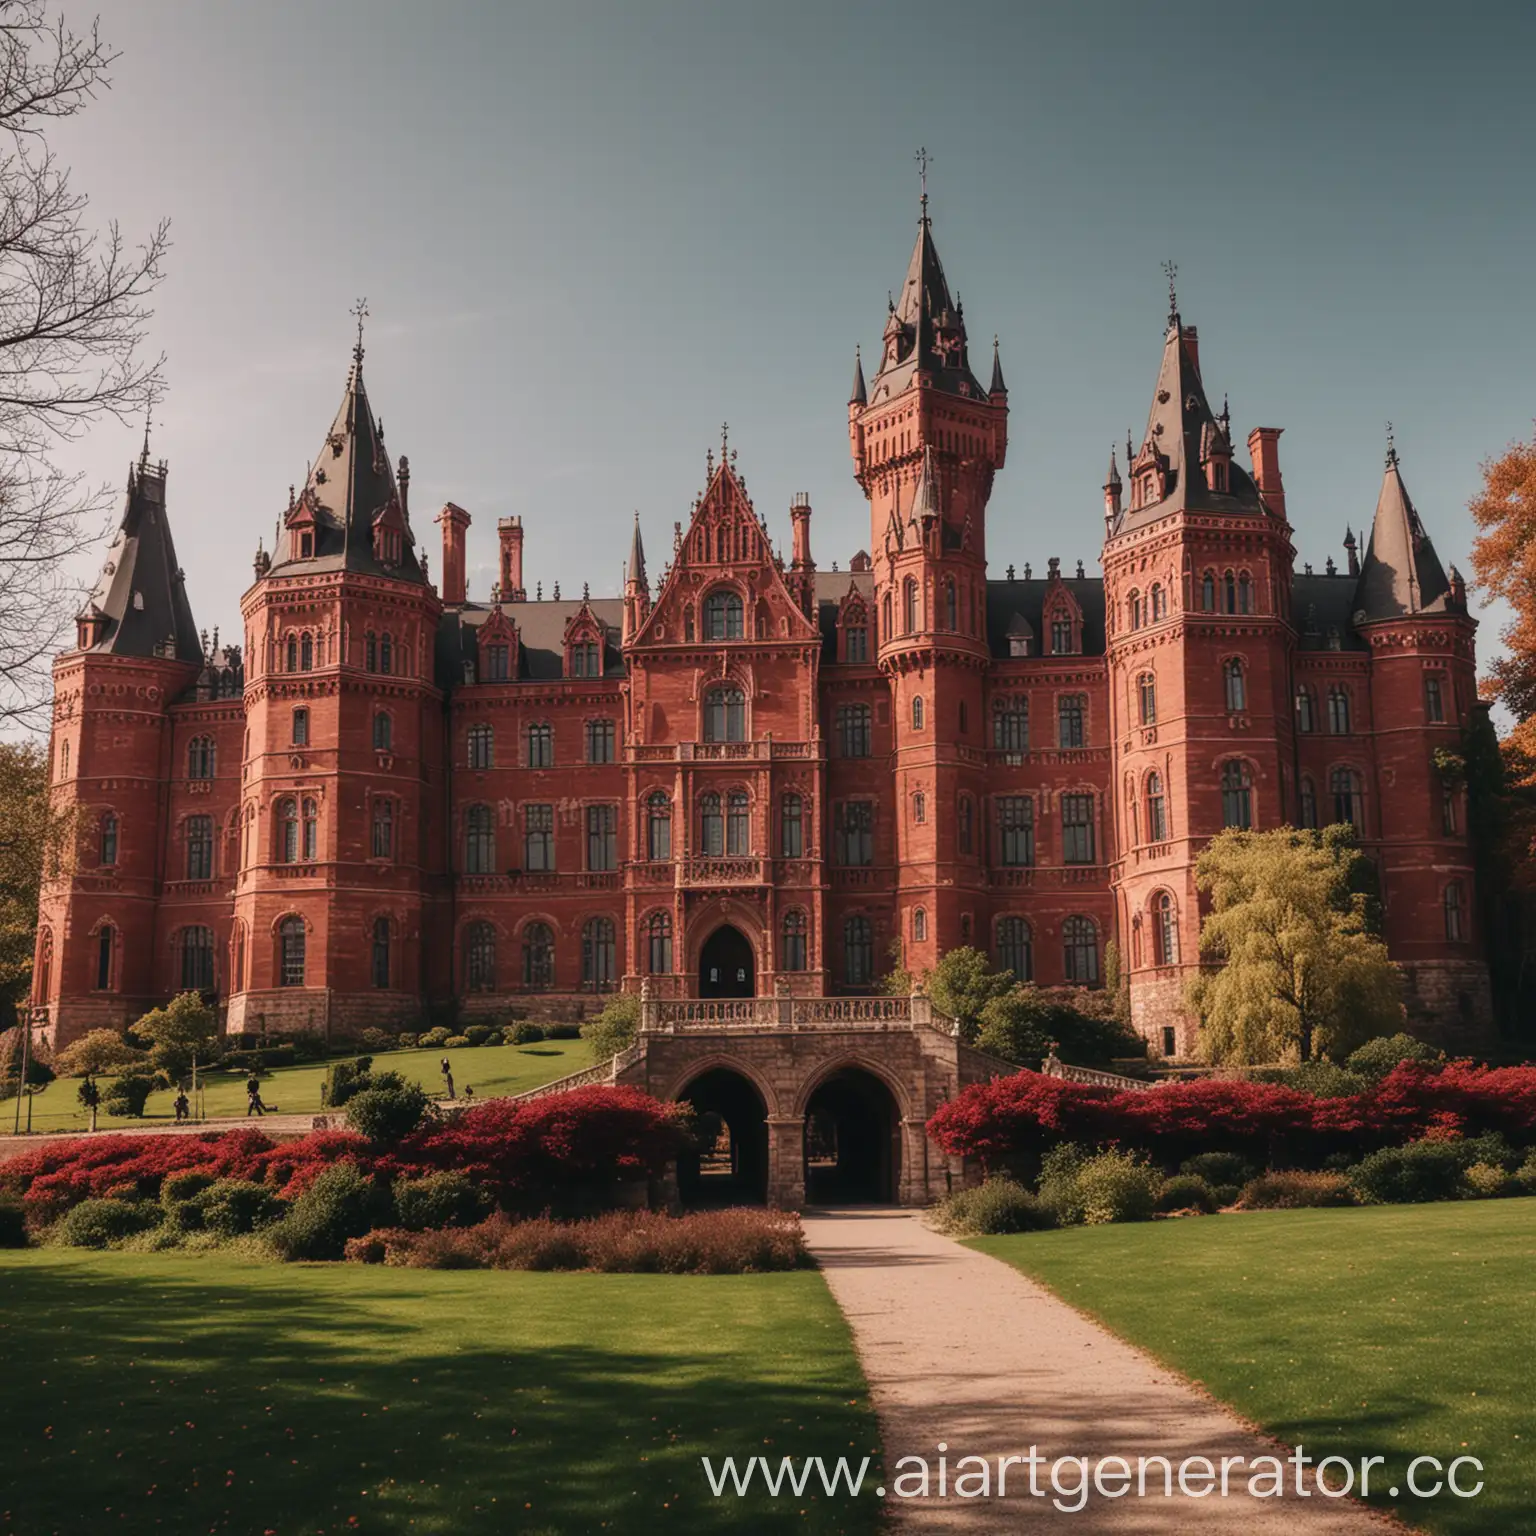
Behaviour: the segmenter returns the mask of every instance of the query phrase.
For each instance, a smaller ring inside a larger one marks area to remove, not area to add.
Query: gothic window
[[[1025,867],[1033,865],[1035,858],[1035,846],[1033,800],[1027,796],[1003,796],[996,801],[1000,844],[1000,864],[1010,867]]]
[[[1090,794],[1066,794],[1061,797],[1061,808],[1063,845],[1063,862],[1067,864],[1091,864],[1095,861],[1094,813],[1094,796]]]
[[[1223,664],[1223,670],[1226,710],[1232,713],[1244,712],[1247,707],[1245,675],[1242,662],[1234,657]]]
[[[309,710],[305,707],[294,708],[292,715],[292,727],[291,734],[292,744],[298,746],[307,746],[309,742]]]
[[[493,925],[485,921],[478,921],[469,925],[465,938],[465,974],[467,989],[472,992],[490,992],[496,988],[496,937]]]
[[[305,798],[302,803],[302,826],[303,855],[304,861],[314,861],[317,857],[318,835],[318,802],[312,798]]]
[[[958,702],[958,728],[961,735],[968,734],[968,709],[967,702],[963,699]]]
[[[704,738],[707,743],[739,743],[745,741],[745,696],[739,688],[727,686],[715,688],[708,693],[705,701]]]
[[[393,638],[389,632],[385,632],[381,638],[379,650],[379,672],[384,675],[391,675],[393,671]]]
[[[524,807],[524,869],[531,872],[551,872],[556,868],[555,857],[553,806],[548,804],[529,804]]]
[[[531,990],[546,990],[554,984],[554,943],[552,931],[547,924],[540,922],[529,922],[524,929],[522,947],[523,985]]]
[[[387,753],[392,751],[392,718],[388,713],[380,712],[373,716],[373,746],[375,751]]]
[[[1061,749],[1078,749],[1086,746],[1086,699],[1084,695],[1063,695],[1058,702],[1058,744]]]
[[[1216,608],[1216,579],[1213,571],[1208,570],[1203,573],[1201,584],[1201,609],[1206,612],[1214,612]]]
[[[1154,583],[1150,590],[1150,618],[1154,622],[1164,619],[1166,615],[1166,597],[1162,585]]]
[[[192,926],[181,931],[179,944],[180,958],[180,990],[211,994],[215,989],[214,974],[213,932],[205,926]]]
[[[365,670],[371,673],[378,672],[378,653],[377,638],[374,631],[368,630],[365,636],[364,650],[365,654]]]
[[[868,629],[864,626],[860,625],[848,628],[845,632],[845,661],[850,664],[865,664],[868,660]]]
[[[599,719],[586,722],[586,755],[588,763],[599,764],[609,764],[615,761],[615,722],[611,719]]]
[[[1460,884],[1454,883],[1446,886],[1443,897],[1444,927],[1446,940],[1453,942],[1460,942],[1465,938],[1463,913],[1462,890]]]
[[[782,796],[780,822],[780,853],[783,858],[802,858],[804,853],[803,802],[798,793],[788,793]]]
[[[1153,952],[1153,961],[1155,966],[1170,966],[1178,963],[1178,939],[1175,910],[1171,895],[1165,891],[1154,894],[1151,905]]]
[[[190,880],[209,880],[212,876],[213,848],[213,825],[211,816],[200,815],[187,818],[186,825],[186,878]]]
[[[913,910],[912,921],[912,935],[914,942],[925,942],[927,937],[927,916],[925,908],[919,907]]]
[[[481,770],[488,769],[493,765],[494,749],[493,727],[488,724],[479,724],[470,728],[467,739],[468,749],[468,766],[472,769]]]
[[[995,749],[1013,755],[1021,755],[1029,750],[1029,723],[1028,700],[1024,696],[996,699],[993,712],[993,744]]]
[[[372,985],[378,989],[388,989],[391,983],[391,949],[390,918],[381,915],[374,920],[372,938],[371,971]]]
[[[916,731],[924,730],[924,718],[925,710],[924,701],[921,695],[915,695],[912,701],[911,709],[912,729]]]
[[[781,968],[786,971],[801,972],[807,968],[807,921],[805,913],[799,910],[792,910],[784,916],[781,931]]]
[[[885,592],[882,603],[882,616],[881,637],[883,641],[888,643],[893,636],[892,599],[890,592]]]
[[[97,939],[96,990],[111,991],[113,984],[114,960],[116,937],[116,929],[110,924],[105,924],[99,931]]]
[[[913,818],[914,824],[926,824],[926,796],[923,791],[919,790],[913,794]]]
[[[297,863],[299,856],[299,818],[297,801],[292,798],[287,798],[278,803],[277,813],[280,841],[280,861],[286,863]]]
[[[1091,919],[1085,916],[1074,915],[1067,918],[1063,924],[1064,971],[1067,982],[1087,986],[1097,985],[1099,977],[1099,960],[1096,928]]]
[[[378,798],[373,803],[371,848],[373,859],[392,859],[394,850],[394,802],[387,798]]]
[[[1304,685],[1298,688],[1296,695],[1296,709],[1297,729],[1299,733],[1308,734],[1314,733],[1316,729],[1316,705],[1315,696],[1311,687]]]
[[[1032,980],[1032,932],[1027,920],[1017,916],[1005,916],[998,920],[996,930],[996,962],[998,970],[1010,972],[1016,982],[1028,982]]]
[[[530,768],[548,768],[553,766],[553,740],[552,725],[540,722],[528,725],[526,730],[525,747],[526,764]]]
[[[1459,826],[1458,804],[1456,792],[1451,786],[1443,786],[1442,791],[1442,828],[1445,835],[1454,836],[1458,834]]]
[[[1426,676],[1424,685],[1425,695],[1425,710],[1426,720],[1430,723],[1443,723],[1445,718],[1442,685],[1439,677],[1432,674]]]
[[[293,672],[299,671],[299,656],[298,641],[296,635],[290,634],[287,638],[285,652],[286,671]]]
[[[862,916],[852,916],[844,922],[843,965],[845,984],[851,986],[869,986],[874,978],[874,951],[872,927],[869,918]]]
[[[731,856],[747,856],[750,852],[750,814],[748,798],[744,791],[730,791],[727,800],[726,823],[726,853]]]
[[[488,645],[485,649],[483,675],[480,681],[493,682],[504,682],[510,680],[510,646],[503,641]]]
[[[838,804],[834,816],[834,851],[836,863],[846,867],[862,867],[873,865],[874,806],[872,801],[849,801]]]
[[[915,634],[919,627],[919,598],[917,581],[909,577],[903,582],[903,634]]]
[[[471,874],[487,875],[495,871],[495,846],[493,813],[490,805],[476,804],[468,807],[466,813],[466,871]]]
[[[280,969],[279,979],[281,987],[303,987],[305,980],[306,948],[306,931],[303,919],[294,914],[282,920],[279,930]]]
[[[313,670],[314,660],[314,645],[312,635],[307,631],[301,636],[300,647],[300,670],[307,672]]]
[[[1129,594],[1128,605],[1129,626],[1133,631],[1142,627],[1143,619],[1142,600],[1139,592],[1134,591]]]
[[[684,638],[686,642],[692,643],[695,639],[695,619],[693,606],[689,605],[684,610]]]
[[[1318,825],[1318,814],[1316,792],[1313,780],[1309,777],[1303,777],[1300,783],[1299,794],[1299,824],[1304,829],[1316,829]]]
[[[839,752],[842,757],[868,757],[871,752],[871,711],[869,706],[864,704],[838,706],[835,713],[835,723]]]
[[[1069,618],[1063,614],[1058,614],[1052,618],[1050,627],[1051,641],[1051,654],[1056,655],[1072,654],[1074,650],[1073,635],[1073,626]]]
[[[954,580],[946,580],[945,589],[946,613],[946,627],[953,632],[959,628],[957,592]]]
[[[957,808],[957,831],[958,851],[963,855],[970,856],[973,852],[974,841],[973,822],[973,803],[969,796],[961,796]]]
[[[1247,615],[1253,613],[1253,586],[1249,573],[1245,571],[1239,576],[1238,585],[1238,614]]]
[[[1144,726],[1154,725],[1157,719],[1155,678],[1150,672],[1139,676],[1137,686],[1140,723]]]
[[[699,799],[699,852],[705,857],[718,857],[724,854],[724,821],[720,795],[710,791]]]
[[[1350,694],[1342,687],[1337,685],[1329,688],[1328,699],[1328,723],[1329,733],[1337,735],[1349,734],[1351,729]]]
[[[1223,822],[1224,827],[1248,830],[1253,826],[1251,777],[1247,764],[1239,760],[1229,760],[1221,766],[1221,783]]]
[[[669,974],[673,967],[673,947],[672,920],[669,914],[662,912],[652,914],[647,926],[648,969],[651,975]]]
[[[671,837],[672,825],[670,800],[663,791],[655,791],[647,798],[646,833],[647,858],[654,862],[671,860]]]
[[[615,870],[618,866],[617,829],[617,811],[615,805],[588,805],[586,813],[587,841],[587,867],[589,871],[602,872]]]
[[[1333,770],[1330,776],[1330,789],[1333,799],[1333,822],[1352,825],[1357,832],[1363,830],[1363,796],[1360,775],[1352,769],[1340,767]]]
[[[704,604],[705,639],[714,641],[742,639],[743,635],[743,605],[741,596],[727,588],[710,593]]]
[[[1168,834],[1167,806],[1161,775],[1154,771],[1148,775],[1146,782],[1147,831],[1149,842],[1158,843],[1166,841]]]
[[[612,990],[616,979],[616,954],[614,921],[605,917],[589,918],[582,931],[582,986],[589,990],[601,992]]]
[[[1224,596],[1224,610],[1229,614],[1235,614],[1238,610],[1237,586],[1234,572],[1227,570],[1223,576]]]
[[[577,678],[598,678],[602,676],[601,648],[597,640],[579,640],[573,644],[571,652],[571,675]]]
[[[99,863],[102,868],[116,866],[118,850],[118,819],[115,813],[107,812],[101,817],[99,832]]]
[[[188,752],[188,778],[194,780],[206,780],[214,777],[215,767],[215,744],[211,737],[199,736],[190,741]]]

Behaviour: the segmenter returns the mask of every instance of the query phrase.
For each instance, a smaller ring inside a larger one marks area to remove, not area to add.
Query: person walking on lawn
[[[260,1083],[258,1077],[253,1074],[246,1083],[246,1090],[248,1097],[247,1118],[254,1112],[259,1118],[266,1112],[267,1106],[263,1103],[260,1092]]]
[[[449,1100],[454,1100],[456,1095],[449,1057],[441,1058],[440,1070],[446,1084],[446,1095]]]

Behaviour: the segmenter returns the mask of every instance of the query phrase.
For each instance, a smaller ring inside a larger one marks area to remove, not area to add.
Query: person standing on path
[[[253,1074],[246,1083],[246,1090],[248,1097],[247,1117],[254,1113],[259,1117],[264,1115],[266,1108],[261,1098],[259,1079]]]
[[[456,1099],[455,1087],[449,1058],[445,1056],[440,1063],[440,1070],[446,1086],[446,1095],[449,1100]]]

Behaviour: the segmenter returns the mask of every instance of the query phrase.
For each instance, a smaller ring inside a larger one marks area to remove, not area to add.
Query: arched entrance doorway
[[[765,1102],[755,1085],[744,1075],[726,1068],[711,1068],[692,1080],[677,1097],[695,1109],[697,1149],[680,1155],[677,1164],[679,1197],[686,1206],[700,1206],[767,1203],[768,1137]]]
[[[755,996],[755,955],[750,942],[736,927],[726,924],[716,929],[704,943],[700,955],[699,996],[706,998],[749,998]]]
[[[849,1067],[834,1073],[818,1086],[807,1103],[805,1127],[805,1183],[807,1200],[812,1203],[849,1202],[895,1202],[901,1157],[900,1116],[891,1091],[877,1076],[861,1068]]]

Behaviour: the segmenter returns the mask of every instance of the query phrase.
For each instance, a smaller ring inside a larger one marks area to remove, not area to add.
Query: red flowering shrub
[[[1095,1112],[1111,1098],[1110,1091],[1029,1071],[1023,1071],[969,1087],[931,1116],[927,1126],[929,1137],[944,1151],[978,1158],[985,1168],[1015,1157],[1038,1152],[1059,1141],[1089,1138],[1094,1135]]]

